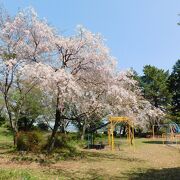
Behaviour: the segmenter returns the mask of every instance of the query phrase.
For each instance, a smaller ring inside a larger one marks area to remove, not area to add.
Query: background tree
[[[34,87],[25,97],[23,103],[20,113],[18,121],[18,128],[19,130],[28,131],[32,130],[34,123],[37,123],[36,120],[38,117],[39,116],[45,114],[44,111],[47,108],[43,107],[42,101],[43,97],[43,95],[39,88]],[[21,97],[23,92],[22,90],[18,93],[21,93]],[[17,100],[16,100],[17,102],[19,101]],[[27,84],[26,86],[28,86]]]
[[[171,92],[172,96],[172,100],[171,115],[173,116],[172,118],[176,120],[179,124],[180,122],[180,60],[178,60],[175,65],[174,64],[173,70],[169,78],[169,91]]]
[[[158,69],[158,68],[154,66],[146,65],[143,70],[144,74],[145,75],[141,76],[140,82],[142,89],[144,97],[151,102],[151,104],[157,108],[161,108],[163,110],[168,110],[169,106],[170,106],[171,96],[171,95],[168,88],[168,81],[169,75],[168,71],[164,71],[163,69]]]
[[[12,104],[11,94],[15,91],[17,87],[15,83],[17,79],[19,70],[26,64],[34,62],[44,61],[49,60],[49,53],[52,48],[51,43],[54,37],[54,30],[45,23],[45,22],[38,19],[36,14],[33,9],[29,8],[18,13],[13,17],[11,17],[1,10],[0,15],[1,15],[0,22],[0,86],[0,90],[3,96],[7,113],[11,128],[13,132],[14,136],[14,144],[16,144],[16,138],[18,131],[18,127],[17,122],[19,118],[21,108],[23,103],[20,103],[23,101],[19,101]],[[16,108],[16,113],[13,113],[12,108],[15,104]]]

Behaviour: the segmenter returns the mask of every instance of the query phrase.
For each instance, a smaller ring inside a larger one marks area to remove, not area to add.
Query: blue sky
[[[100,32],[107,41],[106,44],[111,49],[111,54],[118,59],[118,68],[123,69],[133,67],[137,72],[141,74],[144,65],[149,64],[154,65],[160,68],[167,70],[172,68],[178,58],[180,59],[180,26],[178,26],[176,22],[180,21],[180,2],[179,0],[0,0],[0,1],[11,14],[15,14],[20,9],[30,6],[34,7],[38,14],[41,18],[45,17],[51,25],[55,26],[58,30],[63,32],[66,34],[72,33],[76,26],[76,25],[81,24],[93,32]]]

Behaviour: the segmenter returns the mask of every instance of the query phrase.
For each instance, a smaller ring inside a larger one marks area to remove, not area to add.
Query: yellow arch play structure
[[[131,119],[127,117],[115,117],[111,116],[107,119],[109,120],[108,133],[108,143],[112,151],[113,149],[114,151],[114,133],[115,125],[118,123],[122,122],[126,122],[128,126],[127,139],[127,140],[130,145],[134,145],[134,126]]]

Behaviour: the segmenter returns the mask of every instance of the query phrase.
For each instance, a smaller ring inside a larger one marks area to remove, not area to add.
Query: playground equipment
[[[159,125],[153,125],[153,138],[155,138],[155,127],[165,127],[166,129],[166,134],[171,134],[173,136],[177,134],[180,134],[180,127],[178,126],[179,125],[174,122],[171,122],[171,123]]]
[[[129,145],[134,145],[134,126],[130,118],[126,117],[114,117],[110,116],[108,119],[108,122],[96,128],[94,128],[88,131],[88,149],[93,148],[100,149],[104,148],[104,145],[102,144],[94,144],[94,132],[106,126],[108,126],[108,145],[109,145],[111,150],[114,150],[115,145],[114,140],[114,132],[116,124],[124,122],[127,123],[127,141]]]
[[[155,137],[155,128],[156,126],[161,127],[162,127],[166,128],[166,132],[164,133],[162,133],[162,139],[164,145],[166,143],[164,142],[169,142],[173,143],[175,141],[177,145],[179,140],[180,142],[180,127],[175,122],[171,122],[171,123],[160,125],[153,125],[153,140]]]
[[[180,132],[180,127],[178,125],[178,123],[177,125],[174,121],[173,123],[170,123],[170,127],[172,132],[175,133],[179,134]]]
[[[102,144],[94,144],[94,132],[95,132],[100,129],[108,125],[110,122],[108,122],[106,123],[101,125],[96,128],[90,129],[88,132],[88,149],[94,148],[99,149],[103,149],[104,147],[104,145]]]
[[[122,122],[126,122],[128,126],[127,136],[127,140],[130,145],[134,145],[134,127],[132,122],[130,118],[126,117],[112,117],[112,116],[108,118],[109,122],[108,131],[108,143],[112,151],[113,149],[114,151],[114,133],[115,125],[118,123]]]
[[[174,122],[171,123],[169,123],[169,125],[167,129],[166,133],[164,133],[162,134],[163,144],[165,144],[165,141],[168,141],[168,138],[169,140],[172,144],[175,140],[176,144],[178,144],[178,142],[180,139],[180,127]]]

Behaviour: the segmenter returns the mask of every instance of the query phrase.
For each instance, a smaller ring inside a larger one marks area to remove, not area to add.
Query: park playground
[[[73,156],[69,155],[65,156],[65,152],[61,153],[56,153],[52,155],[38,154],[22,152],[14,152],[12,135],[7,129],[1,128],[0,131],[0,179],[145,179],[179,179],[180,175],[180,144],[168,136],[165,143],[163,138],[152,133],[152,137],[144,138],[132,137],[133,139],[132,144],[129,135],[126,137],[112,137],[111,133],[108,140],[108,135],[100,136],[96,136],[94,139],[94,144],[99,144],[99,140],[105,144],[105,148],[101,149],[87,149],[85,148],[87,141],[83,144],[76,144],[77,152],[73,152]],[[127,121],[128,118],[117,118],[111,118],[111,119],[109,128],[109,131],[113,132],[110,128],[114,128],[111,123],[112,121],[114,122]],[[128,124],[128,129],[130,132],[130,127]]]
[[[123,179],[136,180],[180,180],[180,59],[179,54],[180,20],[178,15],[180,11],[180,1],[130,1],[81,0],[61,1],[57,0],[51,1],[37,1],[33,0],[23,1],[1,1],[0,6],[0,180],[119,180]]]

